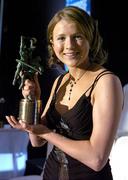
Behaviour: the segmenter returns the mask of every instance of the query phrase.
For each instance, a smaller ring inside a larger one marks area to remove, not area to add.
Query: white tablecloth
[[[27,146],[29,138],[28,139],[28,134],[25,132],[11,128],[6,129],[4,128],[0,128],[0,180],[3,180],[8,179],[12,177],[20,176],[24,174],[26,159],[27,161]]]
[[[128,180],[128,136],[122,136],[120,137],[114,142],[112,150],[110,156],[110,162],[112,170],[113,178],[113,180]]]

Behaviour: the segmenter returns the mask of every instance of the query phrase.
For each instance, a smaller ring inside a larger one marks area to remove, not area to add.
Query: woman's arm
[[[41,116],[41,124],[42,124],[44,125],[42,129],[41,128],[39,132],[39,129],[38,131],[39,125],[37,129],[31,129],[31,133],[30,131],[29,136],[32,146],[38,147],[36,146],[41,146],[47,142],[44,138],[37,136],[37,134],[41,134],[40,133],[48,130],[49,133],[49,131],[46,126],[47,126],[47,121],[45,116],[50,105],[51,101],[53,97],[54,91],[57,83],[58,77],[53,84],[53,86],[48,100],[44,110]],[[32,133],[33,132],[35,133]]]
[[[69,139],[58,134],[54,132],[50,132],[42,134],[39,135],[39,137],[43,138],[59,148],[66,153],[72,157],[80,161],[96,171],[98,171],[102,169],[106,163],[108,159],[112,146],[118,125],[122,108],[123,100],[122,86],[119,80],[115,75],[112,75],[108,74],[110,75],[105,75],[101,77],[96,86],[92,95],[93,115],[93,129],[92,134],[90,138],[90,140],[81,140],[77,141]]]
[[[21,120],[17,120],[14,116],[10,115],[11,116],[6,116],[6,118],[9,124],[14,128],[28,132],[30,141],[31,141],[32,146],[37,146],[35,147],[41,146],[47,142],[46,140],[38,136],[37,135],[47,131],[47,130],[49,131],[46,126],[46,120],[45,115],[49,107],[53,96],[57,81],[58,78],[57,78],[54,83],[52,88],[50,96],[44,110],[42,115],[41,116],[41,120],[40,124],[35,125],[31,125],[26,123]],[[38,80],[37,76],[36,74],[34,81],[26,80],[24,86],[22,90],[22,95],[23,93],[24,98],[27,98],[30,94],[32,98],[33,97],[34,97],[38,100],[40,99],[41,91]]]

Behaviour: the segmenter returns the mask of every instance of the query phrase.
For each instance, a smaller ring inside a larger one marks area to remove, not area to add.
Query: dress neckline
[[[62,117],[66,116],[68,114],[73,111],[74,111],[74,110],[78,105],[80,101],[84,98],[86,98],[87,101],[91,104],[90,102],[91,94],[95,86],[100,78],[101,77],[103,76],[101,75],[109,74],[113,74],[113,72],[110,72],[106,69],[104,70],[96,76],[96,77],[88,89],[86,89],[86,90],[80,97],[76,102],[72,108],[68,110],[61,114],[60,113],[56,108],[55,105],[56,97],[56,93],[59,86],[62,80],[65,75],[66,74],[61,75],[59,79],[58,80],[57,85],[55,89],[54,99],[54,103],[55,111]],[[90,95],[86,96],[86,93],[90,90],[89,94]]]
[[[75,110],[79,104],[83,99],[86,99],[88,103],[89,102],[90,102],[90,96],[86,96],[85,93],[87,92],[84,92],[81,96],[76,102],[72,108],[70,109],[69,109],[63,113],[62,114],[57,110],[55,104],[55,100],[54,103],[55,110],[57,113],[58,114],[62,117],[64,117],[71,113],[73,112],[71,111],[75,111]],[[91,104],[92,103],[90,103],[90,104]]]

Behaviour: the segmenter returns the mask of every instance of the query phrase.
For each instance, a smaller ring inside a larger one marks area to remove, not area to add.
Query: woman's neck
[[[85,75],[85,71],[86,73],[89,69],[90,65],[88,64],[86,65],[85,65],[81,67],[70,67],[68,68],[70,76],[75,80],[80,78],[84,73]],[[84,68],[83,69],[83,67],[84,67]]]

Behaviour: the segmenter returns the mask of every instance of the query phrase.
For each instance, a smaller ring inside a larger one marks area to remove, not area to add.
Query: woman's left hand
[[[28,124],[21,120],[17,121],[15,117],[13,116],[6,116],[6,118],[9,124],[14,128],[25,131],[29,133],[30,133],[34,134],[38,136],[38,135],[45,134],[50,132],[52,131],[45,126],[41,124],[34,125]]]

